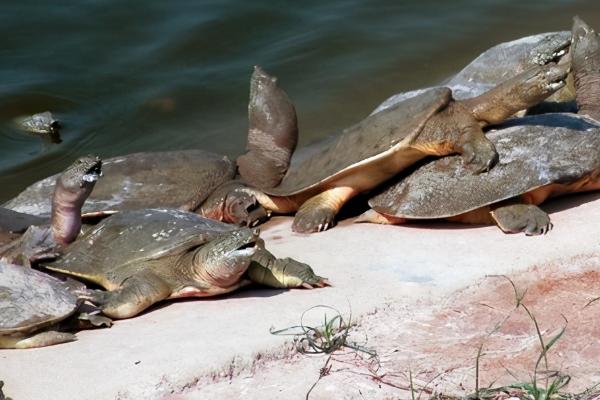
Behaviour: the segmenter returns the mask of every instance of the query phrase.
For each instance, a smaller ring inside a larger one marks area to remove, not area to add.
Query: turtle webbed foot
[[[502,231],[506,233],[514,233],[523,232],[528,236],[539,235],[548,233],[553,227],[549,215],[535,205],[521,204],[517,204],[498,208],[491,212],[493,218]]]
[[[479,140],[464,144],[462,148],[462,155],[464,163],[468,165],[475,175],[477,174],[488,171],[497,163],[499,157],[494,145],[488,140],[484,138],[484,140]]]
[[[327,278],[316,275],[313,270],[309,265],[288,257],[275,260],[274,269],[282,271],[281,283],[288,288],[301,288],[312,289],[318,287],[331,286]]]
[[[321,208],[310,210],[304,210],[301,208],[297,213],[293,221],[292,230],[298,233],[304,233],[321,232],[333,227],[336,224],[335,219],[336,212],[333,210],[325,208]]]

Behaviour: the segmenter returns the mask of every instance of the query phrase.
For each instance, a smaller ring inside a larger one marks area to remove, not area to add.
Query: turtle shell
[[[339,179],[350,175],[370,162],[386,157],[395,152],[407,147],[410,142],[421,130],[428,119],[451,101],[451,93],[448,88],[440,87],[425,91],[419,95],[399,103],[380,113],[368,117],[359,123],[343,131],[334,138],[327,138],[313,147],[310,156],[304,155],[302,162],[292,162],[280,185],[272,189],[264,189],[267,194],[284,196],[296,194],[308,190],[326,186]]]
[[[0,261],[0,335],[7,335],[15,333],[28,333],[63,320],[77,310],[78,304],[77,298],[63,282],[49,275],[30,268],[15,265]]]
[[[227,157],[201,150],[136,153],[104,160],[102,167],[104,176],[96,182],[93,192],[83,205],[82,213],[86,213],[110,210],[122,210],[152,207],[180,207],[195,196],[199,204],[218,186],[228,180],[232,179],[235,173],[235,165]],[[49,216],[51,212],[51,200],[58,175],[54,175],[32,185],[16,197],[5,204],[6,208],[29,214]]]
[[[444,157],[427,163],[405,177],[399,177],[380,193],[369,200],[369,205],[376,211],[387,215],[413,219],[427,219],[451,217],[494,203],[520,195],[539,187],[552,183],[569,183],[600,169],[600,127],[594,120],[572,114],[557,113],[521,118],[512,121],[513,127],[508,123],[505,128],[491,132],[487,136],[495,145],[499,155],[499,163],[487,173],[475,175],[464,166],[459,156]]]
[[[46,265],[49,269],[84,278],[100,284],[111,290],[110,284],[120,285],[110,277],[127,275],[116,271],[122,271],[130,265],[143,268],[144,262],[161,258],[188,248],[199,246],[225,233],[240,229],[234,226],[205,218],[195,214],[173,209],[142,209],[140,210],[124,211],[113,215],[86,232],[67,248],[61,257],[54,262]]]

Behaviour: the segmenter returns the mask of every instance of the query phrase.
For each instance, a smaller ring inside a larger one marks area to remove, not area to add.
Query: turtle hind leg
[[[356,223],[363,223],[367,222],[387,225],[397,225],[406,223],[408,221],[404,218],[383,214],[378,212],[373,209],[370,209],[365,212],[357,217],[353,222]]]
[[[26,337],[16,337],[0,336],[0,348],[11,349],[22,349],[44,347],[62,343],[70,342],[76,340],[76,336],[72,333],[53,331],[45,331]]]
[[[523,232],[528,236],[546,234],[553,228],[549,215],[535,205],[529,204],[517,204],[497,208],[491,212],[492,217],[501,230],[506,233],[514,233]]]
[[[331,189],[326,190],[319,194],[310,198],[301,205],[296,214],[292,227],[294,232],[305,233],[317,232],[327,230],[335,225],[335,217],[346,202],[357,193],[352,187],[336,187]]]

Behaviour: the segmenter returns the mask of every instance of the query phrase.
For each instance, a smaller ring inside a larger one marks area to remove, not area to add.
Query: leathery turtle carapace
[[[276,258],[264,248],[264,243],[258,237],[258,228],[239,227],[208,219],[192,213],[171,209],[143,209],[131,211],[124,211],[111,216],[89,230],[67,248],[61,257],[45,266],[49,269],[94,282],[108,290],[95,292],[91,300],[100,305],[104,314],[114,318],[126,318],[134,316],[156,302],[170,298],[213,296],[229,292],[252,282],[278,288],[304,287],[309,288],[328,285],[327,280],[316,275],[308,265],[289,258]]]
[[[325,141],[312,155],[297,163],[292,162],[281,183],[273,188],[251,188],[238,183],[229,183],[216,190],[197,211],[204,216],[233,223],[244,222],[248,219],[230,211],[237,208],[230,205],[260,203],[257,207],[278,213],[296,213],[292,230],[303,233],[325,230],[334,225],[336,214],[349,199],[360,193],[368,191],[389,179],[407,167],[429,155],[439,156],[459,152],[471,171],[477,173],[490,169],[497,160],[497,154],[493,145],[482,132],[482,126],[498,123],[519,111],[538,103],[563,86],[568,72],[568,66],[551,63],[543,66],[535,66],[473,99],[454,101],[450,89],[443,87],[433,88],[368,117],[356,125],[345,130],[333,140]]]
[[[388,187],[369,201],[372,209],[358,218],[358,222],[373,222],[399,224],[415,219],[447,218],[454,221],[482,224],[495,223],[505,232],[524,232],[529,235],[545,233],[552,227],[549,216],[537,206],[548,198],[568,193],[600,190],[600,85],[600,37],[580,19],[576,17],[573,25],[571,53],[572,66],[575,83],[578,114],[554,113],[515,119],[501,129],[489,133],[488,137],[495,143],[500,155],[499,165],[485,175],[474,176],[465,171],[455,156],[430,162]]]
[[[86,312],[79,313],[83,300],[86,296],[87,290],[84,285],[76,282],[66,283],[45,273],[29,268],[0,261],[0,348],[24,348],[41,347],[76,340],[75,335],[64,331],[58,325],[63,324],[68,317],[73,316],[86,321],[92,325],[97,326],[105,325],[109,327],[111,322],[108,318]],[[75,323],[70,325],[79,326]]]

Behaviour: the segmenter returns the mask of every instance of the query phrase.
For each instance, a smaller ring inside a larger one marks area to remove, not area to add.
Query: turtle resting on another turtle
[[[105,176],[97,185],[83,207],[83,218],[109,214],[115,211],[157,207],[171,207],[193,212],[220,185],[234,178],[236,167],[227,157],[201,150],[137,153],[106,159],[103,165]],[[248,152],[238,158],[239,169],[242,179],[252,185],[277,185],[285,173],[297,141],[297,124],[294,107],[285,94],[276,84],[276,79],[256,65],[250,84]],[[6,203],[4,207],[24,213],[46,216],[50,215],[52,193],[56,176],[52,176],[31,185],[16,197]],[[240,200],[231,204],[231,214],[238,216],[235,221],[249,224],[265,216],[264,210],[255,209],[254,214],[247,209],[254,207],[255,201]],[[267,142],[261,142],[262,135],[270,134]]]
[[[441,84],[452,89],[453,98],[460,100],[478,96],[491,89],[500,83],[517,75],[536,65],[544,65],[552,61],[563,63],[569,62],[568,52],[571,41],[571,33],[566,31],[537,34],[498,44],[485,51],[476,58],[455,75]],[[373,114],[383,110],[401,101],[419,94],[432,88],[426,88],[396,94],[388,98],[375,109]],[[559,98],[563,101],[573,100],[575,94],[570,78],[564,87],[558,90],[547,99]]]
[[[355,195],[372,189],[404,169],[429,155],[437,156],[460,153],[473,172],[478,173],[490,169],[497,159],[497,154],[492,143],[484,135],[480,127],[501,122],[518,111],[535,105],[563,86],[569,67],[552,63],[544,66],[535,66],[476,98],[459,101],[453,101],[451,90],[445,87],[433,88],[368,117],[357,125],[345,130],[334,140],[324,141],[316,152],[301,162],[293,162],[279,186],[259,190],[236,183],[225,184],[208,198],[197,212],[210,218],[235,223],[247,221],[253,204],[260,203],[256,207],[279,213],[296,213],[292,230],[303,233],[326,230],[335,224],[335,216],[344,204]],[[246,215],[240,211],[239,203],[248,205]]]
[[[513,120],[505,128],[488,134],[500,154],[500,163],[486,175],[474,176],[464,169],[457,157],[448,157],[427,163],[368,201],[372,209],[358,218],[356,222],[401,223],[414,219],[448,218],[453,221],[482,224],[496,223],[504,232],[525,232],[528,236],[546,233],[552,226],[549,216],[536,206],[548,198],[568,193],[599,190],[600,183],[600,37],[580,19],[576,17],[573,26],[571,56],[579,115],[558,113],[527,117]]]
[[[106,219],[85,233],[75,242],[69,246],[61,257],[44,266],[48,269],[88,280],[104,287],[108,291],[96,291],[91,300],[100,305],[104,314],[114,318],[128,318],[136,315],[158,301],[171,298],[212,296],[230,292],[252,282],[278,288],[326,286],[327,280],[316,275],[309,266],[289,258],[277,259],[264,248],[257,229],[241,228],[204,218],[195,214],[173,209],[145,209],[118,213]]]
[[[96,182],[101,174],[102,163],[99,157],[87,155],[78,159],[54,180],[55,185],[53,189],[51,215],[50,219],[35,216],[17,212],[8,209],[0,208],[0,230],[3,242],[0,242],[0,258],[7,258],[10,262],[25,263],[46,255],[75,240],[81,229],[81,208],[93,189]],[[17,236],[25,232],[21,237]]]
[[[77,340],[74,334],[57,330],[59,324],[69,317],[75,315],[83,301],[81,296],[85,296],[86,290],[83,284],[77,287],[70,287],[65,283],[49,275],[30,268],[14,265],[0,261],[0,348],[25,348],[40,347]],[[96,326],[104,325],[110,326],[110,319],[101,316],[84,313],[78,316]]]

